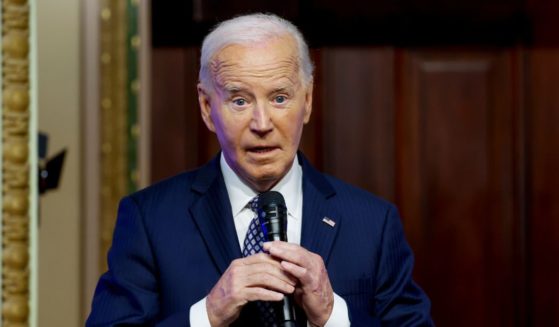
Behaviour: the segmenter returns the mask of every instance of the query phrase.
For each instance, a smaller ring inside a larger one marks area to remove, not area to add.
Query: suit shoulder
[[[372,207],[386,211],[396,210],[395,205],[387,200],[357,186],[350,184],[335,177],[325,174],[324,176],[332,186],[336,193],[336,197],[341,201],[348,204],[352,207],[362,208],[365,207]]]
[[[128,195],[128,197],[138,204],[143,203],[149,203],[155,201],[161,201],[167,199],[175,199],[177,196],[184,197],[191,187],[198,170],[194,170],[192,171],[184,172],[157,182],[147,187]]]

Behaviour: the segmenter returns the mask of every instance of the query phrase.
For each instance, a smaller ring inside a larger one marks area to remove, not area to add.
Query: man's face
[[[198,85],[200,107],[203,119],[208,128],[216,133],[226,161],[235,172],[239,176],[253,188],[262,192],[270,189],[286,174],[292,164],[298,148],[304,124],[309,121],[312,103],[312,83],[305,85],[301,78],[295,41],[290,37],[273,38],[262,45],[230,45],[219,51],[210,61],[210,69],[212,76],[212,86]]]

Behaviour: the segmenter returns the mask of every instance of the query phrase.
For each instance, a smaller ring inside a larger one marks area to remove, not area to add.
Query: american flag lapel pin
[[[323,222],[328,225],[332,227],[335,227],[336,222],[329,218],[330,217],[325,217],[322,219],[322,223]]]

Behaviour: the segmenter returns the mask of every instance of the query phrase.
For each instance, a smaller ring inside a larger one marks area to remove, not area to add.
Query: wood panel
[[[320,96],[322,100],[324,125],[323,134],[324,167],[325,171],[355,185],[373,192],[390,200],[394,200],[394,168],[395,164],[394,149],[394,50],[387,48],[324,48],[321,57],[321,66],[323,86]]]
[[[197,48],[157,48],[153,50],[152,64],[152,100],[151,123],[153,137],[151,141],[151,176],[152,182],[174,175],[184,170],[194,168],[202,164],[215,155],[219,148],[214,135],[207,130],[200,117],[196,88],[198,77],[198,60],[199,52]]]
[[[513,255],[513,240],[518,227],[514,222],[513,131],[513,116],[512,57],[504,52],[434,51],[411,51],[398,56],[398,62],[403,65],[398,77],[396,93],[400,95],[397,111],[397,200],[405,220],[406,233],[416,254],[416,278],[430,296],[434,304],[433,317],[440,326],[510,326],[514,318]]]
[[[195,131],[185,135],[185,125],[188,112],[184,109],[186,105],[183,93],[188,83],[186,80],[187,74],[192,76],[192,72],[187,72],[188,68],[187,63],[192,56],[182,49],[176,48],[165,48],[163,49],[154,49],[152,57],[153,66],[152,75],[153,80],[152,87],[153,94],[152,99],[151,123],[153,137],[151,141],[151,175],[152,181],[157,181],[172,174],[177,173],[194,162],[192,155],[197,153],[189,150],[195,142],[197,134]],[[192,156],[187,156],[188,151]]]
[[[316,50],[311,50],[311,58],[315,66],[313,84],[313,98],[312,113],[310,121],[304,127],[299,148],[316,168],[321,170],[323,167],[323,101],[321,95],[325,86],[323,82],[323,72],[321,68],[321,64],[322,60],[320,51]]]
[[[527,164],[528,228],[528,257],[530,297],[531,301],[529,316],[534,326],[559,326],[559,320],[559,169],[559,49],[532,49],[527,56],[527,120],[527,133],[528,139],[527,148],[528,160]]]

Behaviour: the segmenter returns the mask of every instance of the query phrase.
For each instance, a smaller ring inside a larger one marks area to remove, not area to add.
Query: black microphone
[[[284,199],[280,192],[272,191],[261,193],[258,199],[258,214],[259,220],[264,237],[268,241],[283,241],[287,242],[287,211]],[[277,323],[285,327],[296,327],[294,303],[291,295],[286,295],[281,303],[274,304],[274,308],[276,313]]]

